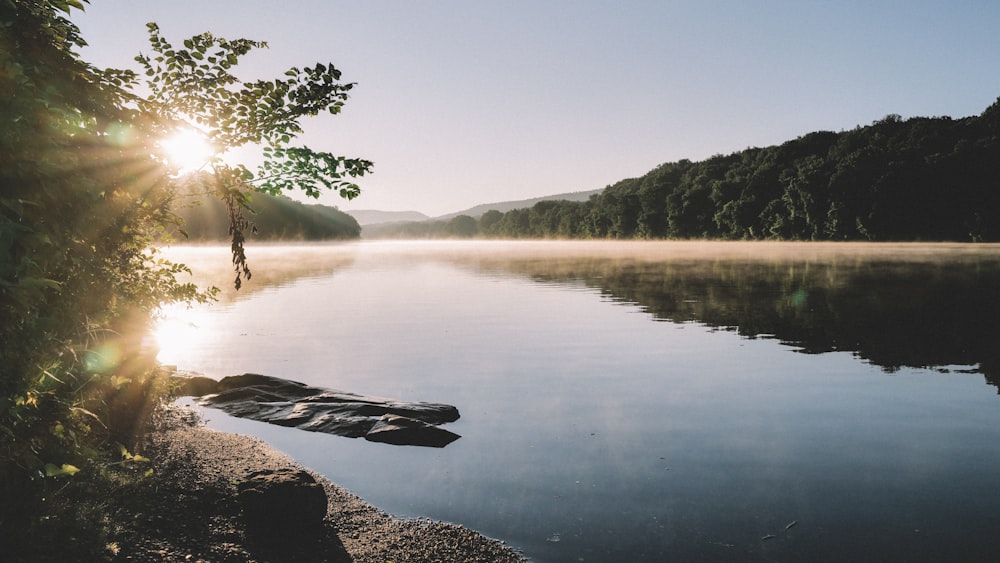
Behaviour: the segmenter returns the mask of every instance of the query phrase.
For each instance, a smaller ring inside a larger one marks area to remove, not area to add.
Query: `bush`
[[[346,198],[356,196],[359,188],[342,177],[364,175],[372,163],[286,145],[300,132],[299,117],[339,111],[351,85],[339,84],[339,72],[331,64],[288,71],[282,80],[242,83],[228,72],[243,54],[263,43],[245,40],[228,41],[205,33],[184,42],[185,48],[173,48],[152,24],[148,25],[154,58],[136,57],[148,77],[141,88],[151,94],[140,98],[136,72],[98,69],[81,60],[75,50],[86,44],[67,16],[79,0],[20,0],[0,3],[0,245],[0,497],[0,523],[5,539],[17,538],[19,525],[30,525],[41,497],[61,488],[76,472],[92,470],[101,448],[131,443],[157,398],[154,351],[142,337],[161,303],[208,300],[212,297],[174,279],[186,267],[161,260],[152,244],[178,231],[179,219],[170,211],[178,189],[176,169],[161,155],[165,137],[194,121],[219,151],[247,143],[262,144],[265,158],[260,182],[244,166],[226,166],[213,157],[205,190],[221,197],[229,211],[237,285],[250,274],[243,249],[244,209],[248,189],[276,192],[299,186],[315,197],[319,187],[339,189]]]

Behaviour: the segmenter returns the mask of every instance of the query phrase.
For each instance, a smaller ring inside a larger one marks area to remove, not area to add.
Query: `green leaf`
[[[72,411],[89,417],[95,421],[103,427],[107,428],[103,421],[94,413],[87,409],[80,407],[72,407],[71,410]]]
[[[60,467],[50,463],[46,463],[44,467],[46,477],[52,477],[73,476],[81,470],[72,464],[62,464]]]
[[[59,290],[61,286],[60,282],[51,279],[31,277],[27,277],[19,280],[19,285],[23,287],[52,289]]]

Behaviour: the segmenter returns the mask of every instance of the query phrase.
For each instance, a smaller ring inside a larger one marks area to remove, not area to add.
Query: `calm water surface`
[[[484,242],[424,243],[367,243],[249,248],[254,278],[239,294],[229,291],[212,307],[171,310],[160,328],[161,361],[217,377],[253,371],[351,392],[455,405],[463,417],[446,428],[463,436],[445,449],[391,446],[250,422],[207,410],[213,428],[256,435],[390,513],[458,522],[516,546],[534,561],[984,561],[1000,559],[1000,341],[1000,246],[910,245]],[[175,248],[169,252],[221,287],[230,282],[226,248]]]

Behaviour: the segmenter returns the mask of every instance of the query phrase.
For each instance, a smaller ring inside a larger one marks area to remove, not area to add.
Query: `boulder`
[[[328,499],[324,489],[307,471],[285,468],[274,470],[264,470],[251,473],[238,486],[238,499],[242,508],[247,530],[263,543],[268,543],[272,540],[280,541],[284,536],[310,534],[321,528],[328,509]]]
[[[174,388],[176,393],[181,396],[202,396],[219,392],[219,382],[213,379],[204,376],[181,374],[170,375],[170,385]]]

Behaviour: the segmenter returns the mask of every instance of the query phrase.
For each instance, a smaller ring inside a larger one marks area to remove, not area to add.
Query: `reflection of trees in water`
[[[480,267],[522,273],[539,282],[586,284],[615,301],[637,304],[659,321],[694,322],[734,331],[748,337],[771,337],[810,353],[849,351],[891,373],[902,367],[976,366],[990,384],[1000,386],[1000,356],[997,344],[1000,327],[1000,263],[996,258],[963,257],[945,261],[865,259],[828,262],[763,260],[650,261],[605,259],[480,261]]]
[[[355,261],[355,251],[351,244],[332,244],[280,245],[257,244],[247,249],[248,262],[252,272],[252,278],[243,284],[239,292],[232,287],[235,274],[229,247],[217,245],[178,246],[167,249],[163,254],[169,259],[186,265],[192,270],[193,278],[180,281],[192,281],[202,288],[214,286],[221,288],[218,297],[220,302],[227,303],[243,299],[264,289],[283,287],[301,279],[329,276],[338,270],[349,266]]]
[[[840,251],[802,252],[822,245],[794,246],[800,252],[789,257],[753,254],[769,247],[756,243],[730,243],[723,258],[697,259],[704,252],[691,245],[679,245],[683,252],[670,256],[643,257],[622,247],[580,245],[549,248],[538,254],[526,254],[512,246],[413,247],[405,250],[384,252],[380,259],[420,261],[437,258],[481,270],[524,275],[540,283],[583,285],[596,289],[613,301],[637,304],[659,321],[696,322],[751,337],[770,337],[809,353],[849,351],[891,373],[901,367],[977,366],[991,384],[1000,387],[1000,348],[995,344],[1000,333],[1000,253],[975,251],[976,245],[942,249],[925,254],[889,246],[870,254],[855,254],[846,246]],[[265,288],[285,286],[303,278],[327,276],[354,263],[359,248],[350,244],[257,246],[250,255],[254,276],[237,294],[231,287],[232,268],[227,247],[182,247],[171,257],[191,266],[197,283],[222,287],[220,301],[231,302]],[[674,248],[644,245],[640,248]]]

